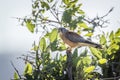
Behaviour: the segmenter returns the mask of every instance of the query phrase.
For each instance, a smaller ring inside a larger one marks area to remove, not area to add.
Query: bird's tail
[[[86,40],[85,43],[86,45],[92,47],[102,49],[102,45],[96,43]]]

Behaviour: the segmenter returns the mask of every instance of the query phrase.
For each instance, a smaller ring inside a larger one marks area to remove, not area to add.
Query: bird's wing
[[[67,32],[65,35],[66,38],[73,42],[84,42],[85,40],[85,39],[76,33],[72,32]]]
[[[87,46],[92,46],[93,47],[102,49],[102,46],[99,44],[92,42],[88,40],[86,40],[81,36],[76,33],[72,32],[67,32],[65,35],[66,38],[71,41],[77,43],[78,42],[82,43]]]

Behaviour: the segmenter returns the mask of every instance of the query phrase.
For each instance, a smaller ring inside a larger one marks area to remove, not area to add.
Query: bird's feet
[[[71,47],[68,47],[67,49],[67,53],[71,53],[72,50]]]

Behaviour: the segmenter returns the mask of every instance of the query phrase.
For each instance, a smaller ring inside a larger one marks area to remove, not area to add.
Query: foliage
[[[40,36],[40,40],[38,44],[34,44],[33,48],[30,53],[32,54],[26,55],[24,59],[26,63],[24,72],[22,78],[22,79],[27,80],[68,80],[67,65],[67,57],[69,56],[63,55],[62,55],[67,48],[66,47],[59,37],[58,34],[57,30],[58,26],[62,26],[69,29],[74,31],[74,30],[78,33],[86,32],[85,36],[89,38],[91,38],[94,34],[94,30],[96,27],[100,27],[104,26],[105,21],[103,20],[105,16],[106,16],[113,10],[110,10],[107,14],[102,17],[98,17],[98,16],[92,20],[86,19],[85,13],[81,8],[82,4],[77,1],[79,0],[33,0],[32,5],[32,14],[30,17],[28,16],[23,19],[22,25],[26,26],[30,32],[34,33],[35,31],[39,33],[39,29],[45,33],[44,35],[43,33],[41,38]],[[119,56],[120,58],[120,30],[119,28],[117,32],[113,32],[113,30],[110,34],[106,35],[100,35],[100,44],[104,46],[102,50],[91,47],[90,46],[90,50],[86,48],[84,51],[79,51],[79,48],[77,48],[73,51],[72,56],[72,76],[74,80],[85,80],[92,79],[97,80],[102,77],[104,78],[114,76],[114,73],[119,76],[120,72],[117,72],[117,68],[119,71],[120,67],[120,66],[117,66],[119,61],[120,61]],[[21,79],[15,71],[14,75],[14,79]],[[99,66],[102,70],[102,74],[98,71],[95,69]],[[104,22],[102,25],[100,25],[101,21]],[[55,54],[54,58],[52,55],[50,55],[54,53]],[[92,25],[92,27],[88,27],[90,26],[88,24]],[[113,68],[114,65],[114,70]]]
[[[19,79],[18,75],[15,71],[14,73],[14,79],[17,80]]]

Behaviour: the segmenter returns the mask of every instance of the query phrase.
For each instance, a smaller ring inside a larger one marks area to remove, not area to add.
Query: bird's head
[[[68,30],[64,28],[60,28],[59,27],[58,32],[60,32],[64,34],[67,32],[68,32]]]

